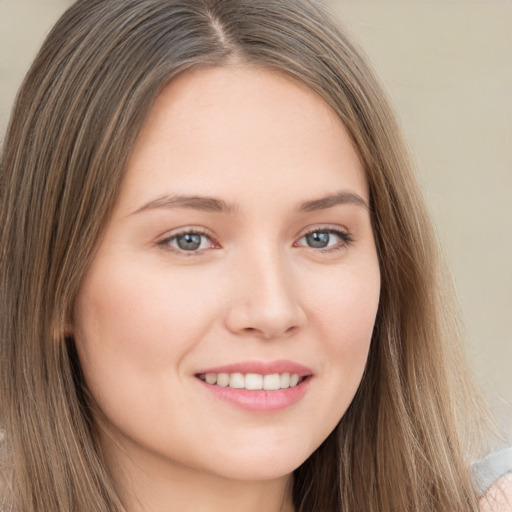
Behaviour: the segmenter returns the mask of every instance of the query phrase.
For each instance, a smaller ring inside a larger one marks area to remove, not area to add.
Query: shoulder
[[[509,473],[501,478],[487,490],[486,494],[481,498],[479,503],[480,507],[480,512],[512,512],[512,473]]]
[[[480,512],[512,512],[512,447],[494,453],[473,465],[473,471],[476,483],[482,495],[480,502]]]

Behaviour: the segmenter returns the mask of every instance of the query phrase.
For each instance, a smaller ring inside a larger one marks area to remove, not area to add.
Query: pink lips
[[[244,410],[256,412],[275,412],[286,408],[298,402],[305,395],[313,373],[311,369],[291,361],[283,360],[271,361],[273,362],[253,361],[243,362],[227,365],[202,369],[196,373],[196,377],[208,373],[240,373],[244,374],[253,373],[264,375],[288,373],[298,375],[303,379],[295,387],[270,391],[264,390],[250,390],[225,387],[209,384],[198,378],[197,380],[204,389],[218,398]]]
[[[244,374],[251,373],[255,373],[265,375],[277,373],[284,373],[297,374],[302,377],[305,376],[312,375],[313,371],[309,368],[291,361],[283,360],[277,360],[269,362],[259,361],[251,361],[243,362],[222,366],[209,368],[198,371],[196,374],[216,373],[240,373]]]

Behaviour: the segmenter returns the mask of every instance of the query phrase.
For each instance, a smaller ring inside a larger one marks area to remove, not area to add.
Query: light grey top
[[[475,480],[478,488],[481,492],[483,494],[498,480],[505,475],[512,472],[512,446],[494,453],[479,461],[473,464],[472,468]]]

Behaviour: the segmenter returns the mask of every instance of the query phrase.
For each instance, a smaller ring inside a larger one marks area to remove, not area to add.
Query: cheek
[[[166,275],[162,272],[149,272],[145,264],[131,264],[123,260],[122,264],[105,264],[99,269],[91,268],[83,282],[75,308],[75,332],[78,338],[84,341],[83,345],[96,345],[95,349],[101,351],[116,350],[120,359],[135,355],[141,357],[135,361],[139,364],[159,352],[175,357],[184,351],[207,325],[210,317],[214,316],[213,308],[214,298],[210,298],[203,284],[199,289],[200,293],[194,293],[201,281],[192,283],[186,276],[174,275]],[[152,366],[159,361],[151,360]]]
[[[83,282],[75,305],[73,330],[81,365],[87,386],[100,412],[97,420],[103,418],[109,426],[131,438],[145,438],[148,432],[155,432],[155,425],[168,425],[168,417],[188,410],[185,396],[172,390],[181,389],[186,379],[185,372],[187,357],[196,347],[215,318],[214,297],[202,286],[199,298],[197,283],[177,276],[165,278],[161,272],[148,272],[146,264],[136,264],[125,258],[123,266],[104,258],[101,266],[90,268]],[[183,424],[188,423],[184,414]]]
[[[373,332],[380,294],[380,277],[377,263],[368,268],[355,269],[347,272],[342,269],[338,275],[332,275],[324,288],[316,287],[316,292],[310,294],[309,303],[316,313],[316,329],[318,329],[319,348],[324,354],[326,381],[332,393],[325,392],[325,400],[330,399],[337,403],[336,412],[339,420],[351,401],[359,385],[365,368]]]
[[[364,346],[369,344],[373,330],[380,296],[380,274],[376,263],[372,265],[357,267],[349,269],[337,269],[329,275],[329,279],[325,279],[323,286],[310,287],[314,291],[309,296],[308,300],[311,308],[315,310],[319,323],[326,334],[325,340],[331,345],[332,350],[338,350],[354,355],[360,352],[364,352]]]
[[[165,278],[161,272],[150,273],[145,264],[131,263],[128,258],[123,258],[123,264],[104,258],[101,266],[90,268],[82,284],[75,306],[73,330],[82,368],[91,393],[103,408],[114,411],[121,406],[139,408],[144,404],[162,408],[168,398],[165,391],[174,388],[183,377],[182,362],[200,341],[215,315],[212,300],[202,287],[202,298],[193,292],[198,286],[176,276],[172,279]]]

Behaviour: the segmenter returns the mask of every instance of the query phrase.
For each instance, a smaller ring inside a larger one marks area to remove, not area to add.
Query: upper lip
[[[244,361],[216,367],[206,368],[196,372],[196,374],[217,373],[240,373],[244,374],[251,373],[266,375],[280,373],[285,373],[296,374],[302,377],[312,375],[312,370],[305,366],[292,361],[286,360],[264,361],[254,360],[252,361]]]

